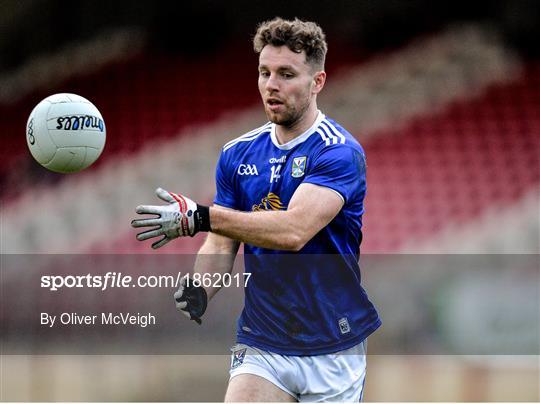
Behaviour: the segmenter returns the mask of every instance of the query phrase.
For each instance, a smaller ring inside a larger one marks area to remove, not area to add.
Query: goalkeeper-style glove
[[[185,196],[169,192],[161,188],[157,188],[155,192],[158,197],[169,204],[157,206],[153,205],[141,205],[136,207],[136,213],[141,214],[150,214],[157,215],[157,217],[144,219],[133,220],[131,224],[133,228],[146,227],[153,227],[145,232],[137,234],[137,240],[141,241],[156,237],[164,236],[160,239],[152,244],[152,248],[156,249],[161,247],[176,237],[193,236],[200,231],[210,231],[209,207],[199,205]]]
[[[205,313],[207,306],[207,294],[205,290],[202,286],[195,286],[192,279],[190,279],[187,275],[182,278],[180,287],[174,294],[174,298],[176,302],[176,308],[187,317],[201,325],[202,322],[201,317]]]

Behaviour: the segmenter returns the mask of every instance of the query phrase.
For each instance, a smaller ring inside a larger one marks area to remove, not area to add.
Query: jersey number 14
[[[270,183],[277,182],[281,176],[280,173],[281,168],[281,164],[277,165],[272,165],[271,168],[271,172]]]

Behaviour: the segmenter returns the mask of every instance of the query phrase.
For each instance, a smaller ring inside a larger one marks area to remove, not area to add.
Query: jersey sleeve
[[[365,191],[366,183],[366,167],[364,154],[359,151],[349,147],[327,147],[319,154],[314,159],[306,174],[305,182],[329,188],[341,195],[344,200],[345,204],[356,195]]]
[[[221,206],[230,208],[237,209],[237,200],[233,182],[233,172],[229,169],[230,165],[226,155],[222,151],[216,167],[216,195],[214,199],[214,203]]]

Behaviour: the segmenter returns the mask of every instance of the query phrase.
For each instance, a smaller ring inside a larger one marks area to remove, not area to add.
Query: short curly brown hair
[[[306,55],[306,62],[316,69],[323,70],[327,51],[327,45],[325,35],[320,26],[313,22],[303,21],[297,18],[293,21],[277,17],[259,24],[253,40],[254,51],[259,54],[266,45],[279,46],[285,45],[292,51],[298,53],[305,51]]]

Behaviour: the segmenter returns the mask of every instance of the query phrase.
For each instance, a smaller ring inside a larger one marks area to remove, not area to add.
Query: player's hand
[[[202,286],[195,286],[191,278],[187,275],[182,278],[180,288],[174,293],[174,297],[176,304],[176,308],[188,318],[195,321],[200,325],[202,323],[201,316],[205,313],[207,306],[207,294],[205,290]]]
[[[162,200],[168,203],[168,205],[138,205],[135,213],[157,215],[156,217],[134,220],[130,223],[134,228],[145,227],[151,227],[147,231],[137,234],[137,240],[141,241],[156,237],[162,237],[152,244],[152,248],[156,249],[161,247],[176,237],[193,236],[200,231],[210,231],[209,214],[209,208],[198,204],[185,196],[169,192],[161,188],[156,188],[156,195]]]

